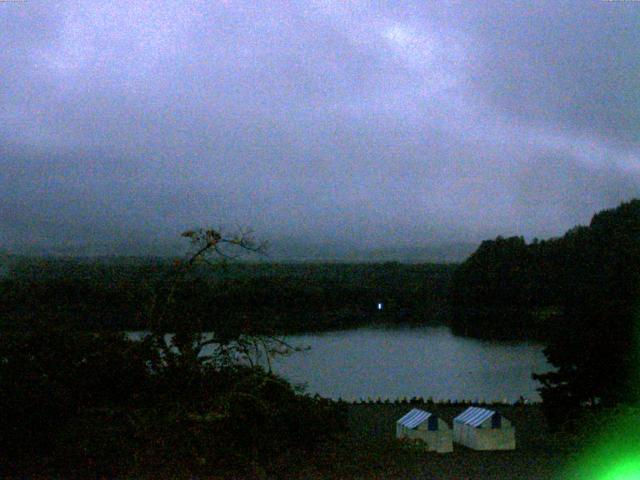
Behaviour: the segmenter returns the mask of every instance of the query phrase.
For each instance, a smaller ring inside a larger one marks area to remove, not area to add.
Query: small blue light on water
[[[383,308],[383,303],[378,303],[377,305],[377,309],[380,310],[384,309]]]

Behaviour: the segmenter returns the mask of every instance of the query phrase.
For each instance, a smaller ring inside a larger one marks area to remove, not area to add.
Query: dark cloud
[[[138,242],[170,238],[182,228],[202,224],[251,224],[263,237],[289,237],[375,246],[453,241],[475,241],[498,234],[556,235],[600,210],[637,195],[640,185],[640,64],[640,9],[631,2],[390,2],[386,6],[362,1],[258,2],[231,0],[216,2],[0,2],[0,186],[2,190],[1,241],[62,244],[133,239]]]

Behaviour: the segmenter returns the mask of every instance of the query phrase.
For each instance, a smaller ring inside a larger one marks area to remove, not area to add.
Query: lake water
[[[435,400],[478,400],[514,402],[521,396],[533,401],[541,400],[536,390],[538,384],[530,377],[533,372],[541,373],[551,370],[542,352],[543,346],[533,343],[510,343],[480,340],[456,336],[446,327],[371,327],[284,337],[293,346],[310,347],[307,351],[297,352],[285,357],[278,357],[273,363],[273,370],[293,383],[306,385],[306,392],[336,399],[372,398],[431,397]],[[132,338],[139,338],[144,332],[130,332]]]
[[[531,377],[532,372],[544,372],[551,369],[543,354],[541,345],[530,343],[510,343],[487,341],[454,336],[447,327],[428,327],[394,328],[365,328],[286,337],[291,344],[309,346],[310,350],[279,359],[274,363],[274,370],[294,383],[306,383],[308,392],[330,397],[348,399],[366,397],[390,398],[419,396],[437,399],[479,399],[516,401],[521,395],[533,401],[541,399],[535,389],[538,385]]]

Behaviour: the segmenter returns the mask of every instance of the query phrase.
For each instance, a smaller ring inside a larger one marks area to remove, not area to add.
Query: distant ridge
[[[335,243],[325,243],[309,244],[303,241],[281,240],[270,241],[267,255],[258,257],[254,256],[243,258],[247,260],[267,262],[368,263],[395,262],[406,263],[459,263],[469,257],[479,246],[474,243],[444,243],[422,246],[371,248],[361,248]],[[79,257],[86,258],[133,257],[163,258],[181,256],[188,250],[188,243],[174,242],[158,242],[147,245],[132,242],[79,244],[63,246],[47,246],[33,245],[26,247],[8,249],[13,254],[31,256]]]
[[[458,263],[463,261],[471,255],[477,248],[479,244],[471,243],[455,243],[405,247],[391,247],[367,249],[363,248],[357,248],[334,244],[323,244],[309,245],[302,243],[284,242],[273,242],[269,251],[268,260],[273,261],[296,262],[358,262],[371,263],[390,262],[413,263]]]

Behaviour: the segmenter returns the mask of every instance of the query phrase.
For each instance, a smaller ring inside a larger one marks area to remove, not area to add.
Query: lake
[[[386,328],[366,328],[291,336],[286,337],[291,344],[310,346],[309,350],[276,360],[273,370],[295,383],[306,383],[307,392],[329,397],[348,399],[366,397],[394,398],[419,396],[437,399],[476,399],[516,401],[521,395],[528,399],[538,401],[537,384],[531,377],[532,372],[544,372],[551,369],[542,352],[543,346],[532,343],[510,343],[480,340],[455,336],[447,327],[400,327]]]
[[[283,337],[293,346],[307,346],[309,350],[277,358],[273,363],[273,370],[295,384],[306,384],[306,392],[336,399],[372,398],[431,397],[435,400],[459,400],[516,401],[521,396],[533,401],[541,400],[535,388],[539,385],[530,377],[533,372],[541,373],[551,369],[543,354],[541,345],[527,342],[499,342],[454,336],[448,327],[369,327]],[[144,332],[131,332],[132,338],[140,338]]]

